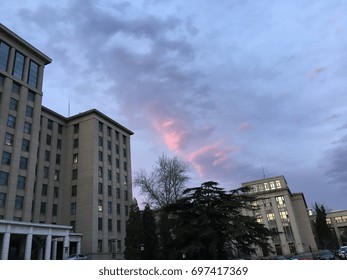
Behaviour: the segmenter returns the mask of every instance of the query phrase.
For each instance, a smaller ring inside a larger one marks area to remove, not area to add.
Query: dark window
[[[117,204],[117,214],[120,215],[121,213],[121,206],[118,202]]]
[[[44,156],[45,161],[49,161],[50,159],[50,151],[46,150],[45,153],[45,158]]]
[[[110,170],[108,170],[108,180],[111,181],[112,179],[112,171]]]
[[[1,208],[5,206],[6,198],[6,193],[0,193],[0,208]]]
[[[32,61],[30,61],[29,66],[28,80],[28,84],[36,88],[37,86],[39,65]]]
[[[98,185],[98,194],[103,194],[103,185],[104,184],[100,183]]]
[[[116,167],[118,170],[120,166],[120,162],[119,159],[116,159]]]
[[[20,169],[25,170],[27,169],[28,159],[24,157],[20,157],[20,161],[19,166]]]
[[[56,154],[56,164],[60,164],[61,162],[61,155],[60,154]]]
[[[102,240],[98,240],[97,252],[102,252],[103,243]]]
[[[98,230],[100,230],[101,231],[103,227],[103,219],[102,218],[98,218]]]
[[[107,136],[111,136],[111,128],[107,126]]]
[[[116,148],[116,154],[119,155],[119,145],[117,143]]]
[[[40,209],[40,214],[45,215],[46,213],[46,202],[41,202]]]
[[[123,157],[126,158],[127,156],[127,151],[124,147],[123,152]]]
[[[42,196],[47,196],[48,190],[48,185],[47,184],[43,184],[42,187]]]
[[[98,153],[98,159],[99,161],[103,161],[103,153],[104,152],[100,151]]]
[[[53,204],[52,212],[52,216],[57,216],[57,211],[58,213],[57,208],[58,210],[58,205],[57,204]]]
[[[54,187],[53,197],[56,198],[58,198],[59,194],[59,188],[58,187]]]
[[[44,178],[48,178],[49,176],[49,168],[45,166],[44,169]]]
[[[71,188],[71,196],[73,197],[77,196],[77,185],[73,185]]]
[[[3,150],[2,159],[1,163],[5,165],[10,165],[11,161],[11,153],[4,151]]]
[[[35,92],[34,92],[30,90],[29,89],[27,97],[28,101],[30,101],[34,102],[35,98]]]
[[[32,118],[33,114],[33,107],[29,106],[26,106],[26,110],[25,115],[28,117]]]
[[[108,231],[111,232],[112,232],[112,219],[108,219]]]
[[[17,184],[17,188],[20,189],[25,189],[26,181],[26,177],[22,176],[19,175],[18,177]]]
[[[75,140],[74,138],[73,147],[74,148],[78,148],[79,146],[79,140],[77,137]]]
[[[121,220],[117,220],[117,231],[120,232],[121,232]]]
[[[112,186],[110,185],[108,185],[108,196],[112,196]]]
[[[31,124],[27,122],[25,122],[24,125],[24,130],[23,128],[24,133],[29,134],[31,133]]]
[[[110,152],[111,150],[111,141],[107,141],[107,148]]]
[[[79,131],[79,124],[75,124],[74,127],[74,134],[77,134]]]
[[[58,124],[58,134],[62,135],[60,134],[62,134],[63,126],[60,124]]]
[[[99,148],[100,147],[104,146],[103,145],[103,137],[99,136],[98,141]]]
[[[7,186],[8,184],[8,175],[10,175],[6,172],[0,171],[0,186]]]
[[[61,149],[62,144],[62,140],[60,139],[58,139],[57,142],[57,149]]]
[[[18,100],[17,100],[13,98],[11,98],[10,101],[9,108],[12,110],[17,111],[18,107]]]
[[[21,85],[17,83],[13,82],[11,91],[16,94],[20,94]]]
[[[0,41],[0,69],[6,71],[7,71],[8,63],[9,53],[10,47],[6,44]]]
[[[128,191],[126,190],[124,190],[124,200],[127,201],[128,201]]]
[[[78,176],[78,169],[73,169],[72,172],[72,180],[77,180]]]
[[[117,187],[116,192],[117,199],[120,199],[121,197],[121,191],[119,187],[118,189]]]
[[[126,204],[125,206],[125,216],[128,216],[129,214],[129,208]]]
[[[15,203],[15,209],[22,209],[23,207],[24,197],[22,196],[16,196]]]
[[[15,56],[13,70],[13,76],[14,76],[19,79],[23,79],[23,75],[24,63],[25,58],[23,54],[22,54],[17,51],[16,50]]]
[[[70,213],[71,215],[75,215],[76,213],[76,202],[72,202],[70,205]]]
[[[52,130],[53,126],[53,121],[49,119],[48,118],[47,124],[47,128],[48,130]]]
[[[99,132],[102,132],[103,130],[103,123],[99,122]]]
[[[5,136],[5,145],[9,146],[13,146],[14,135],[9,133],[6,133]]]
[[[55,170],[54,180],[57,181],[61,180],[60,179],[60,171],[59,170]]]
[[[16,119],[17,118],[11,115],[8,115],[7,124],[8,127],[15,128]]]
[[[22,151],[29,151],[30,141],[26,139],[23,139],[22,142],[22,148],[21,146]]]
[[[46,143],[47,145],[51,145],[51,137],[52,139],[51,135],[47,135],[46,138]]]
[[[112,214],[112,201],[108,201],[108,213],[111,214]]]

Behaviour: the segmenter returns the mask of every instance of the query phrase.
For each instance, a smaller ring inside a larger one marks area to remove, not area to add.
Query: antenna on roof
[[[266,177],[263,165],[262,159],[260,159],[261,163],[262,171],[263,175],[263,179],[267,178]]]
[[[69,97],[68,104],[68,117],[70,117],[70,99]]]

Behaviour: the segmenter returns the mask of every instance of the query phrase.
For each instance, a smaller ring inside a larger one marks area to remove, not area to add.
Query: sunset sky
[[[165,0],[122,1],[110,0],[62,0],[58,1],[30,0],[2,1],[0,8],[0,22],[54,60],[45,68],[43,105],[67,117],[69,100],[71,115],[94,108],[110,116],[134,132],[132,139],[132,171],[142,169],[151,170],[157,159],[162,153],[178,157],[189,165],[191,175],[190,188],[208,180],[218,181],[225,189],[238,188],[242,182],[263,179],[263,169],[266,177],[284,175],[292,192],[304,192],[309,208],[316,202],[323,203],[329,209],[347,209],[347,1],[331,0],[294,0],[290,1],[262,0],[253,1],[247,0]]]

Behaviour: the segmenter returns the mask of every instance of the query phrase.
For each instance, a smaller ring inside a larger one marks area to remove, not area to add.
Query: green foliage
[[[242,214],[242,209],[250,208],[249,203],[253,198],[246,194],[244,189],[239,189],[228,193],[221,188],[217,187],[218,183],[209,181],[202,184],[201,187],[185,189],[183,198],[172,204],[166,207],[166,211],[171,215],[174,225],[172,230],[173,236],[172,249],[177,252],[177,259],[184,253],[187,259],[220,259],[235,258],[239,251],[248,254],[254,252],[254,245],[266,246],[270,248],[270,246],[267,242],[271,232],[262,225],[257,223],[253,217]]]

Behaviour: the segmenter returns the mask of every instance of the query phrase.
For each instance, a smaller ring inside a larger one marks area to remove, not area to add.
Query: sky
[[[294,0],[290,1],[270,0],[189,0],[141,0],[137,1],[107,0],[62,0],[58,1],[30,0],[13,0],[0,3],[0,22],[53,59],[45,68],[43,105],[65,116],[72,115],[94,108],[108,115],[134,132],[131,142],[133,172],[143,169],[150,172],[161,154],[176,156],[188,165],[191,179],[187,187],[195,187],[206,181],[216,181],[225,189],[236,189],[244,182],[281,175],[285,177],[292,192],[303,192],[309,209],[317,202],[323,204],[330,210],[347,209],[347,30],[347,0]],[[134,196],[139,196],[137,188]]]

